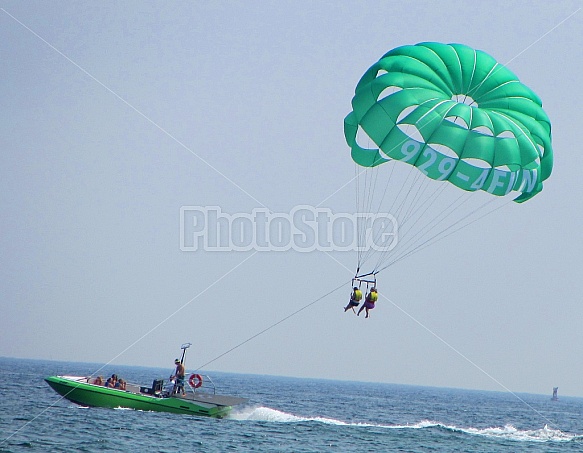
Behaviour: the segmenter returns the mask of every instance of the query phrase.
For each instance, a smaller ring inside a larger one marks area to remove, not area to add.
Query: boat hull
[[[45,379],[49,386],[63,397],[79,405],[96,407],[115,408],[119,407],[147,411],[153,411],[222,418],[230,413],[232,406],[195,401],[181,397],[159,397],[130,391],[126,391],[87,383],[80,380],[59,376],[52,376]]]

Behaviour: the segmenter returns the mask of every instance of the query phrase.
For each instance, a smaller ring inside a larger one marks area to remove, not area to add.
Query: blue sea
[[[55,374],[89,375],[98,369],[100,365],[0,358],[0,452],[243,452],[250,451],[273,452],[393,452],[558,452],[583,451],[583,398],[559,397],[559,401],[551,401],[550,395],[518,394],[398,385],[220,373],[210,373],[219,392],[251,398],[249,403],[234,410],[229,419],[218,419],[120,409],[84,408],[62,399],[42,379]],[[110,365],[98,373],[104,375],[115,373],[131,382],[150,384],[155,377],[167,377],[171,370]]]

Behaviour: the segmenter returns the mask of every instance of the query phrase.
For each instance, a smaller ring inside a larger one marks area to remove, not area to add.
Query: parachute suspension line
[[[365,186],[363,192],[363,197],[361,205],[357,206],[357,227],[358,247],[359,251],[358,268],[366,261],[366,252],[365,248],[368,235],[368,231],[367,227],[368,221],[368,213],[370,213],[373,207],[374,195],[378,179],[379,169],[379,164],[377,166],[363,170],[365,182]]]
[[[400,218],[402,213],[410,199],[413,188],[419,180],[420,176],[420,172],[414,172],[415,167],[411,166],[410,170],[411,174],[415,174],[412,181],[409,183],[408,188],[404,196],[402,201],[400,202],[394,215],[396,218]],[[410,181],[407,180],[406,183]]]
[[[390,172],[385,184],[383,195],[375,208],[373,208],[371,203],[371,211],[362,214],[370,214],[379,212],[385,197],[388,191],[389,186],[391,182],[395,165],[395,161],[391,161],[385,165],[389,165],[392,164]],[[367,261],[371,253],[371,249],[366,249],[367,244],[371,238],[372,230],[372,222],[371,224],[371,228],[365,228],[368,224],[368,220],[364,218],[365,225],[364,229],[366,234],[361,239],[358,245],[365,249],[364,254],[361,264]],[[374,194],[372,194],[370,199],[374,198]],[[371,239],[376,240],[376,237]]]
[[[418,205],[414,203],[411,205],[415,207],[415,209],[399,223],[398,235],[404,242],[399,241],[395,248],[384,250],[379,257],[377,267],[375,268],[380,268],[382,264],[386,261],[390,253],[396,254],[400,252],[402,248],[406,248],[406,244],[411,241],[410,234],[412,234],[414,238],[418,233],[413,233],[415,227],[420,220],[424,218],[424,214],[430,209],[433,203],[446,188],[445,184],[441,184],[431,194],[424,198],[424,201],[418,203]],[[424,182],[423,195],[429,186],[429,179],[425,179]]]
[[[446,186],[443,184],[434,190],[432,194],[428,195],[423,202],[420,203],[416,208],[400,225],[400,233],[403,237],[407,235],[410,230],[411,232],[418,222],[423,216],[431,207],[434,201],[436,201],[439,197],[444,191]],[[411,225],[410,220],[414,220]],[[429,179],[424,182],[429,182]],[[406,230],[403,228],[408,227]]]
[[[366,169],[359,169],[358,165],[355,161],[355,168],[357,180],[357,202],[356,206],[357,220],[357,241],[360,245],[360,237],[361,233],[364,228],[361,224],[361,219],[357,216],[363,209],[364,202],[366,194],[366,185],[367,181],[366,174]],[[359,269],[361,264],[362,258],[362,252],[359,247],[359,249],[357,252],[358,259],[357,260],[357,266]],[[370,144],[370,139],[368,139],[368,140]]]
[[[391,170],[387,179],[387,181],[384,188],[383,194],[377,205],[376,209],[373,209],[373,212],[379,212],[382,205],[384,199],[387,193],[391,180],[395,166],[395,162],[396,161],[392,160],[390,162],[385,165],[394,164],[392,165],[391,166]]]
[[[367,169],[363,170],[363,183],[362,196],[360,200],[360,203],[357,207],[357,227],[358,245],[362,244],[366,236],[366,225],[367,221],[364,215],[370,202],[371,194],[372,178],[371,174],[376,170],[374,169]],[[363,263],[362,251],[361,249],[357,265],[359,269]]]
[[[409,250],[417,247],[419,243],[424,242],[428,237],[431,238],[437,236],[452,226],[455,222],[448,224],[447,222],[441,230],[437,230],[439,226],[454,215],[454,213],[470,199],[471,194],[467,193],[462,193],[446,207],[440,211],[430,219],[429,219],[425,225],[413,234],[410,235],[402,244],[402,249],[400,254],[406,254]],[[435,230],[437,232],[430,233]]]
[[[247,343],[256,338],[303,311],[329,296],[345,286],[347,283],[345,280],[343,283],[332,290],[321,296],[311,301],[294,312],[288,315],[264,329],[241,342],[224,352],[207,362],[197,368],[196,370],[200,370],[204,368],[210,364],[223,357]]]
[[[357,217],[357,240],[359,245],[363,244],[366,236],[366,229],[367,219],[363,214],[370,210],[374,188],[376,184],[376,178],[378,174],[378,167],[374,167],[370,168],[367,167],[356,174],[358,178],[363,175],[363,180],[362,196],[359,195],[361,191],[359,187],[357,188],[359,200],[356,207]],[[360,268],[363,260],[362,255],[363,247],[357,247],[360,249],[358,253],[358,262],[357,267]],[[368,147],[370,147],[370,138]]]
[[[370,274],[375,275],[382,270],[403,259],[448,235],[448,231],[454,228],[473,214],[481,210],[477,208],[456,221],[448,223],[474,194],[469,192],[464,192],[446,207],[441,209],[430,218],[427,213],[433,206],[435,210],[435,202],[449,186],[445,180],[431,188],[432,179],[423,178],[423,172],[413,173],[419,169],[411,165],[404,184],[400,184],[397,194],[393,199],[390,214],[396,205],[395,218],[399,220],[398,229],[400,242],[394,247],[388,246],[384,251],[369,246],[364,252],[360,246],[357,275],[363,265],[374,255],[376,263]],[[370,179],[366,185],[366,202],[361,202],[362,206],[373,207],[380,211],[387,194],[392,192],[389,187],[393,178],[388,178],[380,201],[373,200],[374,190],[378,184],[379,174],[375,168],[375,174],[367,175]],[[360,228],[359,245],[366,246],[372,237],[372,245],[379,244],[379,239],[393,226],[392,222],[385,223],[375,230],[366,227],[365,219],[360,219],[358,224]],[[392,176],[395,169],[396,161],[390,161]],[[364,229],[367,233],[364,238]],[[388,261],[389,255],[393,257]]]
[[[463,205],[469,198],[468,193],[462,193],[454,200],[444,209],[439,212],[431,219],[414,235],[412,239],[415,239],[416,237],[423,236],[427,230],[430,230],[436,227],[454,213],[456,209]],[[424,214],[428,208],[429,210],[429,205],[424,212]],[[440,194],[443,192],[441,190]]]
[[[411,184],[409,181],[414,172],[414,167],[411,166],[404,183],[400,185],[399,189],[396,195],[393,199],[391,206],[388,211],[389,215],[395,208],[396,205],[397,214],[402,208],[403,203],[405,203],[409,191],[405,189],[408,183]],[[374,247],[369,247],[366,251],[362,263],[366,262],[376,251]],[[374,245],[386,232],[388,225],[383,229],[379,230],[377,234],[372,238]],[[387,194],[388,185],[391,181],[390,178],[387,182],[387,187],[384,193]],[[393,161],[392,171],[398,164]],[[407,192],[401,199],[401,194],[405,191]],[[377,211],[380,211],[381,205],[380,202]],[[372,234],[372,227],[369,233]],[[377,271],[374,268],[372,272]],[[397,218],[398,214],[393,217]],[[363,244],[367,246],[367,243]]]
[[[394,170],[397,165],[396,161],[392,161],[393,163],[391,168],[391,172],[388,178],[383,195],[381,199],[375,212],[380,213],[381,208],[383,204],[385,197],[388,191],[389,183],[391,182]],[[384,228],[380,229],[375,237],[371,237],[371,247],[367,251],[367,256],[370,256],[374,251],[372,245],[377,243],[380,239],[386,232],[389,226],[392,225],[392,221],[391,224],[387,223]],[[390,208],[387,212],[390,216],[396,201],[396,197],[394,197]],[[372,236],[374,232],[371,223],[370,234]],[[375,266],[372,271],[373,275],[377,275],[374,272],[378,266]]]
[[[445,190],[446,186],[442,184],[420,204],[410,216],[405,219],[399,226],[399,235],[404,239],[409,237],[409,233],[415,236],[420,232],[413,233],[414,229],[421,219],[423,219],[426,212],[431,208],[433,204]]]
[[[405,223],[408,217],[408,213],[410,213],[414,206],[415,200],[417,199],[423,188],[427,186],[428,180],[425,178],[421,184],[418,184],[419,180],[422,176],[421,172],[417,172],[413,182],[412,182],[410,187],[404,200],[396,214],[396,218],[402,219],[401,222]],[[409,206],[405,207],[408,202]],[[412,171],[415,167],[411,167]],[[416,189],[413,191],[414,187]]]
[[[413,171],[413,167],[411,167],[402,188],[408,187],[407,189],[399,192],[394,200],[389,213],[393,215],[393,218],[398,220],[410,197],[412,187],[415,185],[418,180],[418,176]],[[385,228],[379,229],[374,239],[374,245],[381,239],[382,236],[386,234],[389,227],[395,225],[387,223],[384,227]],[[392,248],[389,246],[384,252],[380,254],[376,264],[373,268],[373,272],[377,271],[381,263],[382,256]],[[394,204],[397,204],[396,209],[393,211]],[[409,181],[412,174],[413,176],[413,181]],[[398,199],[402,193],[403,193],[402,199]],[[377,251],[371,247],[371,252]]]
[[[408,207],[403,214],[401,222],[403,224],[407,223],[407,222],[414,211],[414,209],[417,205],[419,198],[424,195],[427,190],[429,186],[429,178],[423,178],[416,191],[411,199]],[[416,185],[419,177],[420,177],[419,175],[415,182]]]
[[[423,177],[421,172],[417,172],[415,167],[411,166],[407,178],[403,187],[408,186],[402,199],[398,204],[397,209],[393,217],[398,220],[402,218],[404,222],[409,212],[413,209],[415,200],[418,199],[419,195],[426,187],[426,180],[419,184],[419,180]],[[392,252],[393,248],[389,244],[386,249],[381,252],[378,258],[377,263],[373,268],[373,272],[376,272],[388,255]],[[375,244],[383,235],[387,234],[387,229],[390,227],[394,227],[394,223],[387,223],[383,229],[379,230],[375,239]],[[414,175],[412,181],[410,181],[410,175]]]
[[[418,214],[423,208],[425,205],[425,208],[417,217],[418,220],[431,206],[433,202],[441,195],[447,186],[444,184],[440,184],[433,192],[433,193],[426,197],[424,201],[420,202],[419,206],[412,212],[410,217],[406,219],[408,221],[403,222],[403,226],[408,223],[409,218],[414,218],[414,216]],[[429,178],[424,181],[429,185]],[[411,228],[414,226],[416,222],[410,227]]]
[[[357,215],[356,222],[357,245],[361,243],[358,242],[358,235],[361,229],[359,224],[360,220],[358,216],[360,205],[359,199],[360,191],[360,176],[361,172],[357,163],[354,162],[355,173],[356,195],[356,202],[355,211]],[[360,247],[357,247],[357,267],[360,267],[362,251],[361,251]],[[358,274],[358,269],[357,272]]]
[[[414,227],[420,219],[427,217],[425,213],[439,194],[441,194],[448,185],[442,183],[440,188],[434,191],[430,198],[428,198],[415,210],[418,212],[426,205],[422,212],[406,230],[404,228],[411,217],[400,223],[399,228],[399,237],[403,239],[396,247],[399,251],[388,264],[382,267],[382,270],[410,255],[418,249],[422,249],[448,235],[447,232],[466,219],[475,213],[485,208],[493,202],[501,199],[497,197],[491,198],[489,202],[483,204],[461,218],[447,225],[439,231],[427,237],[427,232],[431,229],[448,220],[472,197],[477,196],[474,193],[464,192],[445,209],[443,210],[422,228],[413,233]],[[379,259],[378,271],[381,270],[380,266],[387,261],[388,254],[392,250],[384,250]],[[455,230],[456,231],[464,227],[463,226]]]
[[[367,205],[365,209],[367,214],[373,210],[374,192],[375,194],[377,182],[378,181],[379,167],[377,166],[372,169],[372,175],[373,179],[372,184],[369,185],[369,193],[367,196]],[[367,232],[365,228],[365,230],[365,235]]]
[[[449,217],[453,214],[454,211],[465,203],[470,198],[465,194],[461,194],[446,208],[440,212],[420,229],[410,236],[406,240],[399,244],[401,249],[399,255],[395,256],[395,261],[399,259],[401,255],[407,255],[409,251],[417,248],[419,243],[433,238],[449,228],[447,225],[441,230],[433,234],[427,239],[425,235],[436,228]]]
[[[462,225],[461,224],[458,228],[452,229],[457,225],[484,208],[497,201],[495,198],[478,207],[456,222],[445,230],[430,238],[405,255],[401,256],[389,263],[380,270],[383,270],[391,266],[401,260],[419,251],[424,249],[466,227],[504,207],[514,200],[510,199],[503,203]]]
[[[452,227],[447,230],[443,230],[439,233],[429,238],[415,248],[411,249],[407,253],[400,256],[386,265],[383,269],[385,269],[410,256],[420,251],[449,236],[479,220],[489,214],[501,208],[503,205],[499,206],[492,210],[454,229],[453,227],[478,211],[484,208],[484,204],[468,214],[463,218],[458,220]]]
[[[378,205],[378,209],[379,211],[381,207],[386,196],[390,182],[391,182],[396,164],[396,161],[392,160],[389,162],[392,163],[391,168],[384,191],[383,190],[383,195]]]

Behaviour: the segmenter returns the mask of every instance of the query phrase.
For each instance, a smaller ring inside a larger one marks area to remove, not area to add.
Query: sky
[[[292,2],[48,2],[2,0],[0,9],[0,356],[172,368],[182,343],[191,342],[186,368],[231,372],[548,394],[558,385],[560,394],[583,397],[581,274],[583,185],[579,176],[578,144],[583,142],[580,109],[583,99],[580,82],[583,71],[583,14],[580,1],[491,1],[477,7],[455,1],[425,2],[296,1]],[[378,274],[380,299],[368,320],[344,312],[357,260],[355,251],[245,250],[194,250],[192,215],[204,209],[258,222],[257,212],[290,213],[301,206],[349,214],[355,211],[355,169],[342,129],[357,81],[388,49],[426,41],[461,43],[488,52],[540,96],[553,128],[554,169],[542,192],[525,204],[509,204]]]

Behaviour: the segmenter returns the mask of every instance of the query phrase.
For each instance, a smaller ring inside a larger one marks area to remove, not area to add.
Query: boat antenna
[[[183,343],[181,347],[182,351],[182,355],[180,363],[184,365],[185,354],[187,349],[193,344],[191,343]]]

